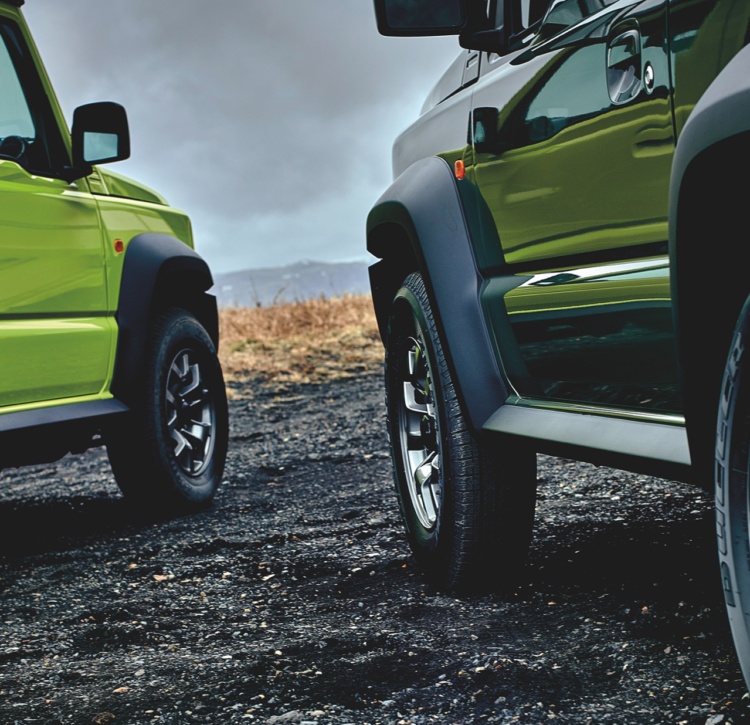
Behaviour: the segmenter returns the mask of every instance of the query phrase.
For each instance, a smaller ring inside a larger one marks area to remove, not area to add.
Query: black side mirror
[[[374,0],[378,31],[384,36],[424,36],[457,35],[485,28],[488,23],[484,3],[479,0]]]
[[[107,163],[127,159],[130,155],[130,144],[129,129],[126,111],[121,105],[111,102],[99,102],[81,106],[75,109],[73,118],[72,135],[73,162],[76,169],[87,169],[93,164]]]

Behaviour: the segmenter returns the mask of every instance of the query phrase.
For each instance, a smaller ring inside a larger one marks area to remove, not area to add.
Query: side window
[[[0,27],[0,158],[15,161],[29,171],[42,175],[53,176],[67,161],[67,156],[42,85],[18,30],[13,25],[2,23]]]
[[[0,105],[0,138],[4,139],[10,136],[19,136],[28,140],[34,139],[36,135],[33,120],[7,48],[4,42],[0,48],[0,97],[3,101]]]

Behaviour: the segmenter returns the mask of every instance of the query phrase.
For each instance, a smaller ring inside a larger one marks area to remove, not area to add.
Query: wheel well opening
[[[384,337],[389,312],[394,298],[404,279],[412,272],[417,271],[419,266],[411,238],[403,226],[395,222],[383,223],[369,232],[368,239],[368,249],[381,259],[370,267],[371,292],[381,337]]]
[[[213,342],[218,348],[219,336],[218,320],[215,296],[207,294],[205,281],[202,275],[186,270],[177,272],[168,272],[160,276],[156,286],[150,317],[152,322],[159,313],[170,307],[180,307],[192,313],[206,330]]]
[[[676,326],[685,413],[692,460],[698,483],[711,488],[713,480],[713,456],[717,408],[723,370],[737,316],[750,290],[750,280],[746,263],[746,185],[736,182],[745,175],[735,172],[750,160],[750,134],[743,134],[715,145],[702,153],[688,167],[681,184],[676,223],[673,270],[674,278]]]

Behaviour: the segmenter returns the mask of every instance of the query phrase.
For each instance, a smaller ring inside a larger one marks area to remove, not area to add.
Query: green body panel
[[[499,245],[504,265],[501,276],[490,280],[482,296],[488,324],[509,382],[520,398],[610,408],[676,413],[681,411],[672,336],[669,273],[665,255],[668,232],[668,183],[675,144],[670,87],[666,0],[614,2],[593,15],[580,31],[534,44],[505,65],[481,78],[473,94],[473,106],[480,110],[474,122],[475,149],[473,175],[496,232],[475,237],[478,259],[487,256],[486,245]],[[654,85],[623,101],[618,95],[617,69],[622,62],[653,70]],[[633,44],[618,44],[617,39],[631,36]],[[646,249],[657,257],[643,258]]]
[[[57,319],[0,320],[0,369],[3,373],[0,385],[0,406],[16,406],[22,403],[46,401],[84,396],[111,397],[107,391],[114,350],[115,326],[114,318],[101,316],[94,318]]]
[[[167,207],[167,202],[165,198],[154,190],[143,184],[121,174],[115,172],[110,169],[100,168],[98,172],[104,187],[92,191],[125,198],[149,202]]]
[[[476,179],[496,224],[505,260],[510,263],[534,263],[547,258],[604,251],[667,240],[668,181],[674,147],[668,59],[663,47],[666,34],[666,5],[662,3],[633,3],[638,11],[629,16],[615,11],[624,5],[616,2],[607,12],[599,13],[591,26],[571,39],[545,44],[522,54],[499,73],[490,73],[474,93],[474,106],[491,108],[501,102],[494,136],[503,148],[476,153]],[[631,29],[638,22],[641,45],[637,60],[654,68],[655,88],[636,102],[613,104],[607,78],[609,40]]]
[[[111,353],[115,325],[108,319],[106,281],[99,216],[96,203],[88,192],[81,193],[62,181],[31,176],[14,162],[0,160],[0,343],[0,405],[92,394],[102,392],[112,364]]]
[[[148,202],[96,195],[96,198],[104,231],[108,302],[109,310],[116,310],[119,299],[123,264],[128,244],[133,237],[145,232],[166,234],[174,237],[193,247],[192,231],[189,217],[182,211]],[[125,251],[119,253],[115,251],[114,240],[122,240]]]
[[[96,202],[90,194],[78,192],[62,181],[31,176],[13,162],[0,159],[0,315],[45,314],[63,316],[104,313],[107,307],[101,231]]]
[[[95,168],[89,177],[69,183],[61,179],[31,174],[15,160],[0,159],[0,412],[4,413],[55,405],[109,398],[117,344],[116,317],[125,252],[132,237],[145,232],[156,232],[174,236],[193,247],[190,221],[182,211],[168,207],[162,196],[146,186],[114,172]],[[40,82],[33,105],[49,104],[46,135],[56,134],[70,157],[70,133],[35,46],[19,10],[3,5],[0,9],[0,20],[11,20],[28,49],[24,59]],[[121,241],[121,250],[114,245]]]
[[[653,110],[644,115],[644,109],[628,107],[570,126],[551,139],[522,148],[509,151],[496,160],[486,160],[480,155],[477,161],[477,179],[500,232],[505,260],[510,263],[536,262],[542,259],[649,243],[667,241],[668,179],[674,145],[668,102],[661,100]],[[638,203],[634,203],[632,189],[637,189]]]

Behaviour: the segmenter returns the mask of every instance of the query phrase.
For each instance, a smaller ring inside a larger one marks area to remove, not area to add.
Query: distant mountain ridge
[[[214,286],[211,291],[216,296],[219,307],[248,307],[265,306],[322,297],[334,298],[349,294],[370,294],[368,263],[363,261],[332,263],[305,260],[285,266],[272,268],[246,269],[233,272],[214,274]]]

